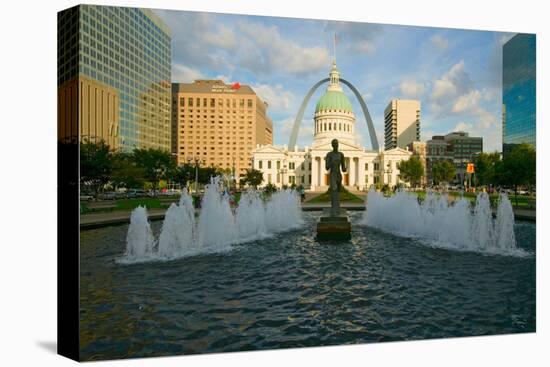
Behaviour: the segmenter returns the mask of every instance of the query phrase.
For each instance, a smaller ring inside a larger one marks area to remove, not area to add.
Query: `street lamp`
[[[231,177],[232,183],[236,188],[235,171],[235,157],[233,154],[232,159],[232,175]]]
[[[284,176],[287,172],[288,171],[286,167],[287,167],[286,164],[283,164],[283,168],[277,170],[277,171],[281,178],[281,185],[284,185]]]
[[[198,156],[189,156],[187,159],[188,163],[191,164],[191,162],[194,162],[195,166],[195,193],[198,193],[198,170],[199,166],[202,162]]]

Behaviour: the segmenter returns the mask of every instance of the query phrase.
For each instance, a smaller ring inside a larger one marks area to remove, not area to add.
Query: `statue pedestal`
[[[351,239],[351,224],[347,215],[347,211],[344,209],[339,209],[338,213],[331,213],[331,209],[325,209],[322,216],[317,224],[317,240],[323,241],[324,240],[347,240]]]

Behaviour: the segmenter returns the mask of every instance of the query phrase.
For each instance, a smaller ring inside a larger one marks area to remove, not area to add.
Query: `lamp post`
[[[277,170],[279,175],[280,175],[281,179],[281,185],[284,185],[284,176],[287,172],[286,164],[283,164],[283,168]]]
[[[235,171],[235,157],[233,154],[232,159],[232,176],[231,174],[232,185],[236,188]]]
[[[198,171],[200,163],[202,163],[202,162],[199,157],[193,156],[189,156],[187,159],[188,163],[191,164],[191,162],[194,162],[195,166],[195,192],[197,195],[198,191]]]

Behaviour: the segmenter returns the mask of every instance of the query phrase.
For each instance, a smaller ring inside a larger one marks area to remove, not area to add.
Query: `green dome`
[[[352,106],[347,96],[341,91],[327,91],[319,100],[316,106],[315,113],[325,110],[338,110],[353,113]]]

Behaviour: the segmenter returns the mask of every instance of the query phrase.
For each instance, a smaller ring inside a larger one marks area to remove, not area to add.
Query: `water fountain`
[[[485,253],[509,255],[521,255],[525,252],[516,246],[514,231],[514,216],[511,204],[505,193],[500,195],[495,220],[492,212],[488,195],[484,193],[478,194],[473,210],[467,199],[461,198],[450,204],[447,194],[427,193],[426,197],[421,204],[416,195],[411,195],[405,192],[398,192],[394,196],[387,198],[372,189],[367,195],[366,212],[363,217],[362,224],[402,236],[422,239],[434,246],[458,250],[473,251]]]
[[[213,178],[205,191],[198,220],[195,220],[195,212],[191,196],[184,190],[178,204],[171,204],[165,215],[158,241],[153,236],[145,207],[138,207],[132,213],[127,238],[127,247],[125,255],[119,262],[128,263],[156,260],[167,260],[200,254],[222,252],[231,250],[233,244],[248,242],[268,237],[280,232],[296,228],[303,224],[299,196],[292,190],[276,191],[265,203],[258,191],[248,190],[242,193],[239,205],[234,211],[231,207],[229,195],[225,192],[220,178]]]

